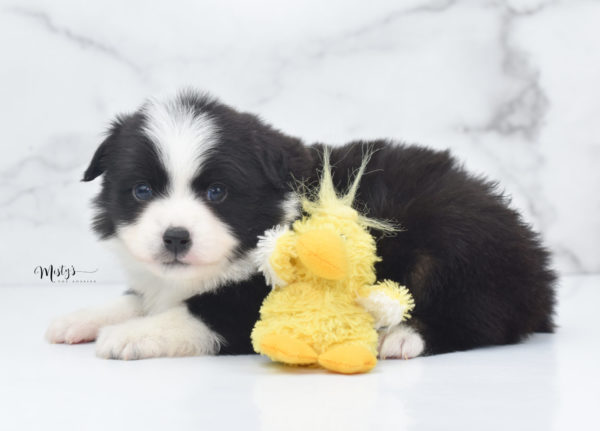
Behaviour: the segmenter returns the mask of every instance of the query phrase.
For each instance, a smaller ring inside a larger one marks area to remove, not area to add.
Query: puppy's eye
[[[214,203],[220,203],[226,198],[227,194],[227,188],[222,184],[216,183],[212,184],[207,188],[206,195],[207,200]]]
[[[144,201],[145,201],[149,200],[152,196],[152,189],[148,184],[142,183],[135,186],[132,191],[134,196],[137,200]]]

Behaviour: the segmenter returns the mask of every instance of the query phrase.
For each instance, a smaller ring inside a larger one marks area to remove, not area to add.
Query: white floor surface
[[[123,286],[102,286],[0,287],[0,335],[2,342],[0,361],[0,430],[208,430],[232,429],[251,430],[372,430],[376,429],[417,430],[600,430],[600,339],[599,334],[600,276],[563,277],[560,288],[559,329],[555,335],[536,335],[520,345],[499,347],[407,360],[381,361],[371,374],[355,376],[334,375],[316,370],[304,370],[280,367],[259,356],[178,358],[145,360],[128,362],[96,359],[93,345],[49,345],[42,339],[45,328],[51,317],[88,305],[100,303],[123,290]]]

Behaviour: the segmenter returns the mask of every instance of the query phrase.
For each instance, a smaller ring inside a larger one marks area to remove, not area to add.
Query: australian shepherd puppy
[[[117,117],[84,173],[83,182],[102,176],[102,190],[94,200],[96,215],[92,226],[100,238],[115,245],[130,278],[127,292],[110,304],[79,311],[54,320],[45,334],[52,343],[78,343],[96,340],[96,354],[102,358],[131,359],[170,356],[252,353],[249,334],[259,315],[259,306],[269,290],[253,259],[258,237],[273,226],[289,224],[301,215],[295,188],[299,182],[317,184],[325,144],[310,145],[274,129],[252,114],[242,113],[206,95],[186,91],[169,102],[149,101],[133,114]],[[449,153],[385,140],[353,142],[331,149],[331,164],[337,188],[344,192],[367,150],[373,152],[355,201],[370,217],[393,221],[404,229],[392,237],[373,231],[378,240],[378,253],[383,259],[376,267],[378,277],[406,285],[416,301],[413,317],[407,323],[381,331],[379,354],[383,358],[405,358],[517,342],[533,332],[552,332],[555,275],[549,266],[549,255],[538,238],[492,181],[468,174]]]

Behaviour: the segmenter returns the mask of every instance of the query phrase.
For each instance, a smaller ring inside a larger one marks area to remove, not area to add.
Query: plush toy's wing
[[[414,307],[414,301],[409,291],[404,287],[392,281],[385,280],[372,286],[366,287],[360,290],[357,302],[375,318],[375,328],[389,327],[394,326],[400,323],[404,320],[410,318],[410,313]]]
[[[263,274],[267,283],[273,287],[283,287],[293,280],[295,271],[291,263],[294,251],[293,243],[295,234],[286,226],[279,225],[266,231],[264,235],[260,236],[254,256],[255,263]]]

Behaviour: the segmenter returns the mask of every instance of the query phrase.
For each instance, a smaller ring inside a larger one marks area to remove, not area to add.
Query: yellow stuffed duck
[[[303,210],[308,215],[293,223],[292,230],[282,225],[267,231],[259,242],[257,262],[267,281],[274,287],[261,306],[260,319],[256,324],[251,335],[254,350],[276,361],[296,365],[318,365],[331,371],[348,374],[367,372],[377,364],[378,329],[393,326],[410,317],[414,304],[412,297],[406,288],[388,280],[377,283],[374,265],[378,260],[375,241],[367,229],[372,227],[385,231],[395,230],[391,225],[362,216],[352,206],[359,182],[368,161],[366,156],[349,190],[344,196],[338,196],[333,184],[329,162],[329,153],[324,155],[324,167],[318,194],[315,198],[304,197],[302,201]]]

